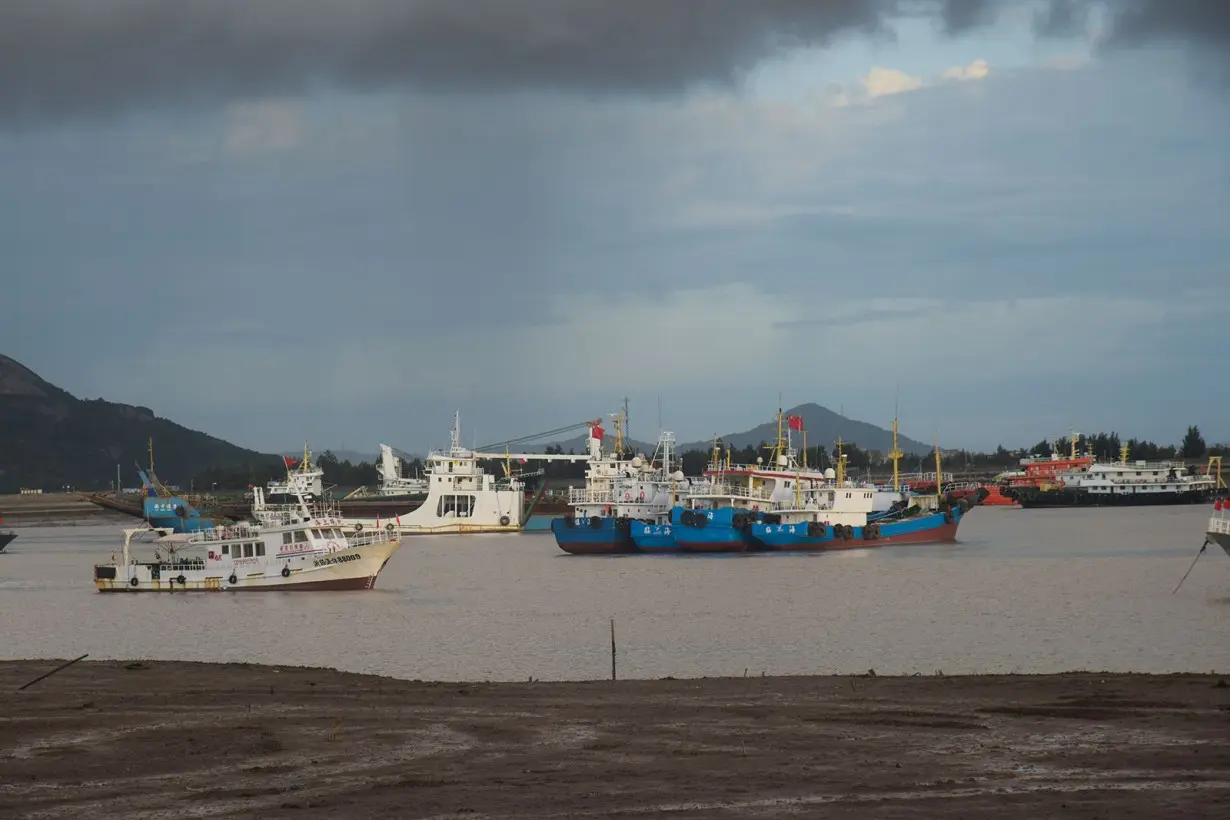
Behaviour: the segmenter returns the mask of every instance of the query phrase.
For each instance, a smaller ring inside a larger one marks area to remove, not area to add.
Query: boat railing
[[[712,481],[693,486],[688,493],[695,497],[706,497],[704,496],[743,498],[758,501],[772,501],[772,491],[759,487],[750,487],[746,484]]]
[[[598,490],[586,488],[570,488],[567,501],[572,505],[598,504],[603,505],[616,503],[614,491],[608,490]]]
[[[366,529],[353,533],[346,538],[350,547],[360,547],[383,543],[389,543],[402,537],[396,529],[390,530],[382,527]]]

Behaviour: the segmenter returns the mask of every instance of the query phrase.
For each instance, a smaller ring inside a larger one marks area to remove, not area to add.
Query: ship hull
[[[3,552],[8,545],[15,539],[17,538],[17,534],[10,532],[0,532],[0,552]]]
[[[1015,499],[1004,494],[998,485],[992,485],[987,487],[987,495],[979,502],[983,506],[1021,506]]]
[[[834,527],[823,527],[823,533],[810,533],[807,524],[766,524],[756,523],[751,526],[751,536],[756,549],[768,551],[822,551],[864,548],[895,545],[949,543],[956,540],[959,525],[966,513],[957,505],[949,513],[931,513],[891,522],[878,522],[872,527],[853,526],[849,539],[838,534]]]
[[[681,549],[675,537],[677,525],[666,523],[654,524],[640,523],[633,525],[631,536],[638,552],[648,554],[678,553]]]
[[[1166,506],[1204,504],[1213,501],[1213,490],[1196,490],[1180,492],[1112,493],[1092,493],[1082,490],[1060,489],[1044,490],[1022,487],[1014,492],[1014,497],[1023,508],[1105,507],[1144,506]]]
[[[374,587],[378,576],[391,556],[401,546],[399,539],[352,547],[327,554],[271,561],[264,569],[254,572],[206,567],[202,569],[185,569],[172,564],[99,565],[95,567],[95,582],[98,592],[163,592],[170,593],[203,592],[368,590]],[[282,574],[282,567],[286,567],[287,575]]]
[[[1205,535],[1209,541],[1219,546],[1226,552],[1227,556],[1230,556],[1230,533],[1214,532],[1210,532]]]
[[[567,517],[552,519],[551,530],[560,549],[567,553],[577,555],[618,554],[634,552],[636,548],[630,534],[630,526],[620,526],[618,519],[606,517],[582,517],[573,519]]]

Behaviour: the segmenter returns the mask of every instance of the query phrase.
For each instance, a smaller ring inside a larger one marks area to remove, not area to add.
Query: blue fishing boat
[[[612,416],[616,432],[616,443],[612,452],[603,452],[604,431],[599,420],[590,424],[587,445],[589,456],[585,487],[570,489],[569,502],[574,514],[552,519],[550,527],[560,549],[571,554],[613,554],[639,551],[633,534],[643,526],[669,522],[669,512],[681,492],[686,492],[687,482],[682,473],[673,469],[674,433],[662,432],[653,457],[631,456],[623,450],[623,428],[626,412]]]
[[[143,485],[142,514],[152,527],[171,530],[176,533],[190,533],[213,529],[214,523],[212,519],[202,517],[200,511],[179,495],[174,494],[159,480],[155,471],[151,439],[149,446],[149,467],[147,471],[137,466],[137,471]]]
[[[820,489],[810,494],[802,504],[776,510],[773,521],[754,522],[748,527],[753,550],[789,551],[845,549],[898,544],[942,543],[955,541],[959,524],[978,499],[943,494],[925,495],[912,494],[886,512],[874,510],[877,494],[859,488],[845,489],[848,483],[839,480],[834,489]],[[938,444],[935,451],[936,475],[942,475]],[[894,439],[894,454],[899,453]],[[839,473],[844,466],[839,458]]]

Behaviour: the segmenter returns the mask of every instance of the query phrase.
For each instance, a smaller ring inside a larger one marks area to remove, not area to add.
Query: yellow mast
[[[721,457],[719,445],[719,439],[715,436],[713,444],[713,448],[710,469],[715,472],[719,471],[721,468]]]
[[[1128,460],[1129,452],[1129,446],[1125,443],[1120,446],[1120,463],[1126,465]]]
[[[802,435],[802,466],[805,470],[807,467],[807,454],[806,437],[806,433],[805,429],[801,431]]]
[[[1074,460],[1078,458],[1077,449],[1079,438],[1078,434],[1071,428],[1069,437],[1070,445],[1070,459]]]
[[[615,451],[618,455],[622,455],[624,451],[623,446],[623,425],[625,420],[624,411],[619,412],[621,413],[611,415],[616,432],[616,438]]]
[[[898,421],[895,417],[892,424],[893,443],[892,449],[888,455],[892,459],[893,469],[893,475],[892,484],[894,491],[900,491],[899,468],[898,461],[904,454],[900,450],[898,444]]]
[[[845,483],[845,457],[842,452],[842,440],[840,435],[837,441],[837,451],[836,482],[839,487]]]

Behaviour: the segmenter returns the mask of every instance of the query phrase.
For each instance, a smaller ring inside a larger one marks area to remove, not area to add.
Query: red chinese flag
[[[297,460],[288,456],[283,456],[284,461],[285,465],[288,469],[293,468],[298,462]]]
[[[791,415],[787,417],[790,429],[798,431],[803,431],[803,419],[801,416]]]
[[[595,424],[591,429],[591,433],[592,437],[601,440],[604,438],[604,431],[602,427]]]

